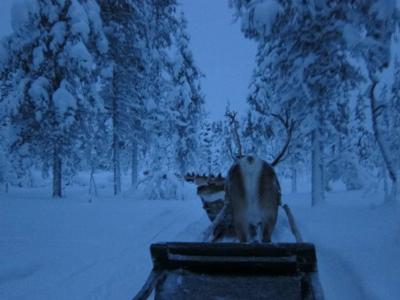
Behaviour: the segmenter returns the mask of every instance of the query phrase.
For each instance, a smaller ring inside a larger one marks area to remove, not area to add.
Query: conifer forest
[[[196,295],[195,289],[185,296],[176,296],[190,287],[186,275],[150,281],[147,277],[157,260],[149,245],[161,242],[199,243],[203,248],[227,242],[251,247],[309,243],[315,248],[320,294],[311,283],[313,295],[292,299],[400,299],[400,82],[400,1],[394,0],[0,0],[0,24],[0,299],[131,299],[151,286],[157,299],[225,299],[245,299],[241,296],[211,297],[212,287]],[[258,293],[257,299],[291,299],[282,288],[276,294]]]

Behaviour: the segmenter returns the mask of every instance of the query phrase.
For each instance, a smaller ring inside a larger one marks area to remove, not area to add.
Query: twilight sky
[[[180,0],[185,14],[188,21],[188,30],[191,37],[191,48],[196,62],[199,67],[206,76],[203,81],[203,91],[206,97],[207,109],[210,113],[210,119],[219,119],[223,117],[227,101],[231,102],[231,108],[235,110],[244,111],[247,107],[246,100],[249,81],[254,65],[256,50],[256,42],[245,39],[240,30],[240,21],[233,23],[232,11],[228,5],[228,0]]]
[[[247,106],[246,101],[247,89],[254,64],[256,49],[256,43],[245,39],[240,30],[240,22],[233,22],[232,11],[228,5],[228,0],[178,0],[182,7],[188,22],[188,30],[191,37],[191,47],[195,61],[205,75],[202,82],[203,92],[206,98],[206,109],[210,114],[210,119],[219,119],[223,118],[227,101],[231,102],[231,108],[243,112]],[[0,0],[0,37],[11,32],[10,17],[11,4],[14,0]]]
[[[11,32],[11,26],[10,22],[11,22],[10,16],[11,12],[11,6],[12,0],[0,0],[0,37],[2,37],[7,34]]]

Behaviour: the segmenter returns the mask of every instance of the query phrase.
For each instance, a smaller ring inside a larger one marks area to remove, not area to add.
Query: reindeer
[[[188,182],[194,183],[197,187],[197,194],[201,199],[203,204],[203,208],[206,212],[211,222],[213,222],[222,209],[224,205],[224,194],[225,178],[218,174],[218,176],[214,176],[213,174],[208,175],[201,175],[193,173],[189,174],[189,173],[184,176],[184,179]]]
[[[225,181],[225,203],[226,209],[231,216],[235,233],[240,242],[269,242],[277,220],[278,208],[281,203],[281,192],[279,183],[273,167],[277,165],[282,159],[286,155],[291,138],[294,125],[294,122],[289,120],[289,114],[285,118],[278,115],[274,115],[283,125],[287,132],[287,139],[281,151],[271,164],[257,157],[250,155],[242,156],[241,147],[238,131],[238,125],[235,113],[227,113],[227,116],[230,120],[232,131],[236,145],[239,150],[234,163],[228,172]],[[214,239],[217,239],[219,235],[223,234],[222,226],[215,224],[214,229]]]

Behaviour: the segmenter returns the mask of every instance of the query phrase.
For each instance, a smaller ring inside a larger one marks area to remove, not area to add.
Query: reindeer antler
[[[283,147],[279,153],[271,164],[273,167],[277,165],[284,157],[287,153],[288,148],[292,137],[293,129],[295,124],[294,120],[290,120],[290,115],[288,110],[285,111],[285,115],[283,118],[281,114],[276,114],[272,113],[271,116],[275,118],[282,124],[285,129],[287,134],[287,138],[285,143],[284,143]]]

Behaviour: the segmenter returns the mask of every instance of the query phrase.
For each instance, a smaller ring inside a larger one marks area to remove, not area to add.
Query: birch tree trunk
[[[383,167],[382,170],[383,181],[384,197],[385,201],[388,201],[389,199],[389,191],[386,168]]]
[[[8,194],[9,188],[10,172],[10,168],[8,156],[6,150],[4,150],[1,146],[0,148],[0,186],[4,187],[4,192]],[[5,126],[9,126],[7,119],[6,122]],[[2,138],[5,139],[5,137]]]
[[[323,166],[323,159],[322,152],[321,137],[319,128],[316,128],[312,134],[312,193],[312,207],[323,202],[325,197],[324,192]]]
[[[113,162],[114,192],[115,197],[121,193],[121,180],[120,159],[120,148],[118,134],[117,136],[116,131],[114,128],[113,139]]]
[[[120,158],[120,143],[118,131],[119,126],[118,117],[118,106],[116,86],[115,82],[117,74],[114,68],[112,86],[113,91],[112,108],[112,119],[113,133],[112,152],[113,174],[113,178],[114,196],[120,195],[121,191],[121,181]]]
[[[392,189],[390,194],[387,200],[390,202],[395,200],[398,195],[398,180],[397,173],[395,168],[394,163],[390,158],[389,150],[387,148],[379,129],[378,122],[378,116],[380,112],[383,108],[382,106],[378,106],[375,96],[375,91],[378,81],[376,80],[370,75],[371,82],[371,86],[369,91],[370,105],[371,110],[372,124],[374,136],[383,159],[387,172],[392,184]]]
[[[28,181],[29,181],[28,183],[30,188],[33,188],[34,184],[34,182],[31,170],[29,167],[28,172]]]
[[[62,159],[61,161],[59,146],[55,144],[53,151],[53,195],[52,193],[53,198],[61,198],[62,196]]]
[[[291,189],[292,193],[296,193],[297,191],[297,171],[296,167],[293,166],[291,170],[292,172],[291,178],[292,184]]]
[[[98,195],[97,188],[94,177],[94,168],[92,165],[90,175],[89,192],[89,203],[91,203],[95,200],[97,200]]]
[[[394,196],[394,201],[398,204],[400,204],[400,169],[398,169],[397,172],[396,188]]]
[[[131,167],[131,185],[132,187],[136,187],[137,182],[138,178],[138,147],[135,141],[132,141],[132,148]]]

